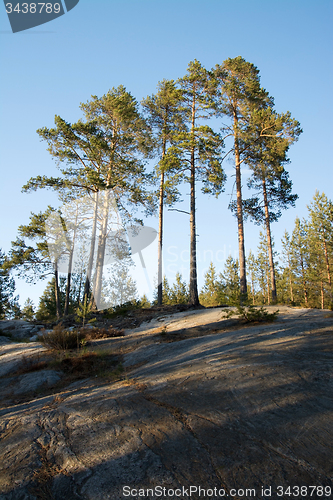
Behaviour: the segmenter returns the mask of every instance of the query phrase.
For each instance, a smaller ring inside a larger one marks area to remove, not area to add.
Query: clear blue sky
[[[55,175],[57,171],[54,162],[36,133],[37,127],[52,126],[55,113],[72,123],[80,117],[79,103],[88,100],[92,94],[101,96],[110,88],[122,84],[139,100],[155,92],[157,82],[163,79],[176,79],[184,75],[189,61],[197,59],[208,69],[228,58],[240,55],[259,68],[262,84],[275,99],[277,112],[290,111],[300,122],[304,132],[290,151],[291,163],[288,168],[296,193],[300,196],[295,209],[289,209],[272,228],[278,251],[283,230],[292,230],[296,215],[306,217],[306,207],[317,189],[332,198],[332,106],[333,2],[329,0],[279,0],[235,0],[227,2],[222,0],[117,0],[80,0],[79,4],[67,14],[45,25],[12,35],[4,6],[0,5],[0,46],[1,68],[0,98],[1,126],[1,181],[0,192],[1,230],[0,247],[7,252],[20,224],[28,223],[30,212],[44,210],[49,203],[56,204],[56,199],[49,191],[22,195],[21,187],[29,178],[40,174]],[[207,268],[212,255],[219,269],[228,253],[237,255],[237,223],[227,209],[233,182],[230,177],[224,194],[217,200],[198,195],[198,222],[199,278]],[[178,264],[167,271],[172,282],[172,273],[178,265],[187,280],[186,262],[182,263],[189,246],[189,221],[185,214],[170,212],[166,214],[165,241],[166,270],[176,258]],[[17,282],[22,303],[29,295],[37,305],[38,296],[47,283],[34,287]],[[258,243],[258,228],[247,222],[245,229],[246,251],[255,250]],[[188,196],[184,190],[184,202],[179,208],[188,210]],[[233,174],[231,162],[224,167],[229,175]],[[157,219],[150,219],[148,224],[157,228]]]

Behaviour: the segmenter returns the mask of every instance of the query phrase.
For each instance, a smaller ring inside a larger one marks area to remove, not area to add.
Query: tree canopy
[[[139,207],[149,216],[159,211],[157,289],[157,304],[178,296],[194,305],[199,305],[197,257],[197,191],[199,182],[203,193],[218,197],[224,190],[226,178],[224,163],[229,156],[233,157],[235,170],[236,198],[230,205],[237,217],[239,259],[228,258],[223,272],[217,275],[214,267],[209,268],[200,300],[212,303],[257,301],[256,287],[264,286],[264,277],[257,272],[258,261],[269,269],[265,276],[268,302],[277,300],[277,289],[282,290],[281,266],[275,269],[271,223],[279,219],[284,209],[295,205],[298,195],[292,192],[292,182],[286,168],[289,149],[302,132],[299,122],[288,112],[279,113],[275,110],[273,97],[261,86],[259,68],[238,55],[208,70],[196,59],[189,63],[186,74],[177,80],[163,80],[158,84],[156,93],[142,100],[141,105],[122,84],[99,97],[95,95],[79,106],[83,117],[73,124],[56,114],[54,128],[43,127],[36,130],[61,172],[58,177],[42,174],[30,179],[23,187],[23,191],[31,192],[41,188],[53,189],[57,194],[62,205],[58,210],[48,207],[46,211],[31,215],[29,224],[20,226],[5,266],[33,281],[52,274],[57,316],[67,315],[74,304],[86,304],[99,309],[105,302],[104,271],[112,262],[115,275],[108,281],[111,288],[123,275],[134,295],[133,284],[124,272],[122,258],[136,251],[132,231],[148,237],[148,232],[140,231],[132,225],[143,223],[137,215]],[[318,196],[313,206],[309,223],[297,222],[292,237],[285,241],[288,255],[288,276],[302,281],[306,305],[310,301],[307,281],[311,264],[308,258],[310,241],[319,232],[320,242],[312,269],[319,267],[316,276],[320,276],[321,302],[326,302],[327,288],[332,296],[330,227],[326,225],[331,216],[328,200]],[[188,290],[182,287],[181,276],[177,274],[174,292],[162,276],[163,206],[178,201],[181,182],[189,188],[189,211],[179,210],[189,215],[190,229],[190,270]],[[248,297],[246,269],[244,222],[248,216],[257,224],[264,224],[266,243],[261,239],[261,249],[256,258],[252,252],[249,257],[251,291]],[[252,196],[244,196],[242,169],[246,165],[252,173],[247,185]],[[212,116],[220,122],[219,130],[210,125]],[[325,223],[318,214],[318,206],[325,211]],[[59,279],[59,273],[66,273],[66,284]],[[296,248],[301,268],[296,269]],[[121,291],[120,302],[127,295]],[[263,259],[266,251],[268,261]]]

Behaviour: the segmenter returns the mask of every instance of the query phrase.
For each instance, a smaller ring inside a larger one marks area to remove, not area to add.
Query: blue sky
[[[47,24],[12,35],[4,6],[0,6],[0,47],[1,71],[0,94],[1,132],[0,137],[1,167],[0,206],[1,228],[0,247],[7,252],[20,224],[28,223],[30,212],[44,210],[48,204],[56,204],[56,197],[49,191],[22,195],[21,187],[29,178],[40,174],[55,175],[58,169],[36,133],[37,128],[53,125],[55,113],[72,123],[80,117],[79,103],[86,101],[93,95],[101,96],[111,88],[122,84],[139,100],[155,92],[158,81],[165,79],[176,79],[184,75],[189,61],[197,59],[208,69],[223,62],[226,58],[240,55],[259,68],[262,84],[275,99],[276,111],[283,112],[289,110],[300,123],[304,131],[299,140],[290,150],[291,163],[288,167],[295,191],[299,196],[295,209],[288,209],[272,229],[278,251],[283,230],[292,231],[295,216],[307,217],[306,207],[317,189],[332,198],[332,107],[333,2],[329,0],[308,1],[236,0],[229,2],[218,0],[195,1],[125,0],[80,0],[79,4],[67,14]],[[233,183],[232,163],[226,163],[225,168],[229,176],[225,192],[218,200],[198,194],[197,211],[199,285],[203,283],[202,277],[212,257],[220,269],[227,254],[237,255],[237,224],[227,208]],[[175,268],[182,269],[184,278],[188,279],[186,257],[189,244],[189,221],[185,214],[167,211],[165,223],[165,268],[172,281]],[[21,303],[29,296],[36,302],[46,282],[34,287],[17,282]],[[257,248],[259,229],[249,222],[245,227],[246,252]],[[188,191],[185,187],[181,209],[188,210]],[[147,224],[157,228],[157,219],[150,219]]]

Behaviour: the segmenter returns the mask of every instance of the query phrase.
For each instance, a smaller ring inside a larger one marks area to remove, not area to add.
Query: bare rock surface
[[[41,344],[35,342],[25,343],[20,343],[12,342],[9,338],[1,337],[0,338],[2,341],[0,344],[0,377],[1,377],[15,371],[21,362],[24,357],[27,357],[41,353],[46,350]]]
[[[94,343],[104,349],[122,348],[126,375],[120,382],[90,377],[57,390],[7,407],[4,399],[0,412],[0,457],[0,500],[71,499],[99,500],[143,497],[142,491],[150,489],[145,498],[163,498],[154,487],[164,487],[168,490],[185,489],[177,498],[187,498],[191,486],[221,490],[231,498],[294,498],[287,495],[277,496],[277,487],[320,485],[333,488],[333,456],[332,452],[333,420],[333,315],[327,311],[281,308],[281,313],[276,323],[240,326],[221,318],[222,309],[201,310],[195,313],[181,313],[127,332],[123,339],[108,339]],[[4,388],[11,375],[4,371],[0,382]],[[331,498],[314,492],[302,498]],[[263,496],[261,487],[272,487],[271,495]],[[207,498],[197,493],[192,490],[192,499]],[[214,493],[209,498],[223,498]]]
[[[6,389],[3,385],[3,395],[17,395],[24,394],[35,391],[42,386],[52,386],[58,382],[61,378],[61,372],[55,370],[45,369],[35,372],[27,373],[6,378],[5,380],[6,384]]]
[[[27,321],[21,320],[0,320],[0,331],[2,335],[8,335],[12,338],[16,340],[28,339],[36,335],[40,332],[44,325],[38,325]]]

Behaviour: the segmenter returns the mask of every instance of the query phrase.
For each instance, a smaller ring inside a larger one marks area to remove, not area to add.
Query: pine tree
[[[169,283],[166,277],[166,276],[163,277],[162,290],[162,303],[167,305],[171,303],[171,293]]]
[[[308,267],[307,271],[308,285],[308,296],[309,306],[324,309],[325,305],[325,302],[330,303],[329,297],[325,297],[328,290],[326,290],[327,284],[327,271],[324,259],[324,247],[315,228],[308,223],[306,226],[306,242],[308,250]]]
[[[139,300],[139,307],[142,308],[149,308],[151,307],[151,303],[145,293]]]
[[[293,273],[295,276],[295,281],[297,286],[299,298],[298,297],[299,302],[309,308],[309,278],[308,274],[309,268],[309,250],[307,238],[307,225],[305,220],[302,221],[297,217],[295,221],[295,227],[292,234],[291,241],[291,252],[292,256],[291,261]]]
[[[56,227],[53,232],[49,234],[49,242],[47,239],[45,224],[50,215],[55,213],[54,209],[49,206],[45,212],[40,212],[37,214],[31,213],[29,224],[19,226],[18,231],[19,235],[12,245],[6,265],[8,269],[15,269],[19,277],[21,277],[29,283],[34,283],[39,279],[44,279],[53,273],[54,279],[56,309],[56,314],[59,319],[62,310],[60,302],[59,279],[58,260],[52,258],[52,244],[56,254],[62,253],[58,249],[65,244]]]
[[[205,282],[200,294],[200,301],[204,306],[209,307],[221,305],[224,303],[224,291],[223,286],[221,282],[218,277],[215,267],[211,261],[208,271],[205,274]]]
[[[0,249],[0,319],[4,319],[13,317],[18,317],[19,315],[18,297],[14,297],[15,289],[15,282],[13,278],[10,274],[8,266],[6,266],[7,260],[5,253]]]
[[[247,260],[248,275],[249,277],[251,290],[251,294],[249,298],[250,299],[252,299],[252,304],[255,305],[256,299],[256,291],[257,277],[256,279],[257,263],[255,257],[251,250],[250,251]]]
[[[258,275],[259,275],[258,279],[261,290],[263,303],[270,304],[270,290],[271,286],[270,277],[270,268],[268,246],[267,241],[263,233],[261,231],[259,237],[259,242],[257,254],[257,261]]]
[[[282,256],[283,262],[287,265],[284,272],[287,276],[289,286],[290,300],[291,305],[294,305],[294,285],[295,277],[293,273],[292,266],[292,247],[291,243],[290,236],[286,230],[281,241],[283,252]]]
[[[276,278],[276,285],[277,295],[279,303],[284,304],[294,305],[290,298],[290,289],[289,274],[288,269],[276,264],[275,268]]]
[[[59,283],[58,294],[56,294],[56,290],[55,281],[56,279],[54,275],[47,285],[39,300],[39,304],[36,313],[36,318],[38,321],[49,320],[53,320],[58,317],[58,309],[64,310],[63,309],[65,301],[65,291],[66,281],[64,277],[60,277]]]
[[[217,111],[219,115],[225,116],[229,117],[231,121],[230,125],[224,127],[225,133],[233,137],[233,148],[229,151],[234,154],[235,162],[236,184],[237,197],[236,206],[238,229],[241,302],[247,300],[247,290],[246,269],[244,235],[242,190],[241,173],[241,164],[246,160],[248,147],[258,138],[249,133],[251,116],[255,110],[263,109],[273,104],[273,100],[264,89],[260,87],[259,70],[252,64],[246,61],[239,56],[233,59],[229,58],[221,65],[216,65],[214,72],[214,77],[218,85],[217,98]]]
[[[270,108],[252,112],[248,133],[259,139],[248,145],[246,163],[253,172],[248,182],[248,187],[254,189],[256,193],[252,198],[243,201],[245,213],[250,216],[255,223],[260,225],[264,219],[266,232],[270,269],[271,297],[273,303],[277,301],[271,230],[271,223],[277,220],[282,214],[281,210],[294,206],[298,196],[292,193],[292,183],[289,179],[289,174],[283,167],[288,162],[287,153],[290,145],[297,140],[301,130],[298,122],[290,117],[290,112],[279,115]]]
[[[121,259],[111,266],[109,271],[110,277],[104,281],[103,292],[104,290],[104,299],[106,303],[106,307],[114,307],[120,305],[136,300],[137,296],[137,292],[136,283],[130,275],[129,270],[130,266],[134,263],[129,259]]]
[[[89,223],[94,217],[94,204],[88,196],[81,198],[77,190],[73,190],[69,193],[61,193],[59,197],[63,203],[61,210],[56,214],[52,214],[46,221],[46,231],[48,239],[56,227],[59,226],[59,231],[63,245],[57,245],[58,254],[54,258],[61,263],[60,267],[61,271],[67,274],[66,296],[64,310],[64,316],[69,315],[69,310],[71,298],[71,289],[73,285],[73,274],[78,266],[78,258],[80,262],[80,275],[87,267],[87,257],[85,248],[89,240]],[[84,253],[86,261],[82,267],[82,260]]]
[[[223,291],[225,298],[227,305],[234,305],[239,304],[240,298],[240,286],[239,265],[239,261],[229,256],[226,261],[223,272],[219,274],[219,279],[223,287]]]
[[[175,281],[170,289],[170,299],[169,299],[171,304],[184,304],[189,302],[189,288],[185,281],[184,283],[182,280],[182,276],[180,273],[176,273]]]
[[[159,199],[159,222],[158,245],[158,280],[157,301],[158,305],[162,305],[162,290],[163,282],[162,278],[163,274],[162,265],[163,229],[163,212],[164,204],[172,205],[177,200],[179,195],[176,186],[179,181],[172,162],[169,157],[166,158],[167,151],[172,142],[173,132],[184,129],[184,111],[181,106],[182,91],[177,88],[174,81],[164,80],[158,84],[158,90],[157,94],[147,98],[142,101],[142,105],[147,115],[147,121],[153,131],[154,145],[154,149],[160,158],[155,170],[156,174],[160,176]]]
[[[312,201],[308,207],[310,219],[309,222],[309,229],[312,236],[311,253],[318,257],[313,259],[317,264],[320,262],[321,273],[321,284],[322,308],[324,308],[324,286],[327,286],[329,297],[329,304],[331,308],[333,305],[332,292],[333,294],[332,285],[333,251],[333,203],[324,193],[320,194],[317,190]]]
[[[202,192],[218,196],[223,190],[225,175],[221,166],[223,141],[220,135],[216,133],[209,127],[201,123],[211,116],[214,104],[212,97],[213,93],[212,80],[209,74],[197,60],[189,63],[187,74],[178,81],[182,92],[183,105],[186,115],[187,131],[173,134],[174,145],[169,150],[165,160],[178,165],[178,170],[190,185],[190,285],[189,303],[193,305],[199,305],[197,281],[196,229],[196,184],[200,179],[203,183]]]
[[[24,304],[21,315],[22,319],[26,320],[31,321],[33,320],[35,316],[34,305],[33,301],[29,298],[28,297]]]
[[[32,178],[23,188],[26,192],[40,188],[51,188],[63,193],[75,188],[83,195],[89,193],[93,198],[95,208],[93,218],[90,253],[85,290],[85,297],[89,290],[94,258],[96,252],[94,300],[97,305],[101,295],[102,273],[105,257],[109,210],[114,198],[116,202],[117,210],[121,211],[124,217],[131,218],[131,209],[139,204],[150,210],[149,196],[145,190],[146,175],[143,164],[143,156],[147,154],[149,143],[146,125],[139,113],[137,102],[124,87],[112,88],[106,95],[99,98],[93,95],[91,100],[80,105],[85,117],[74,124],[68,123],[57,115],[55,119],[55,128],[49,129],[45,127],[37,131],[42,139],[47,141],[51,155],[58,161],[62,176],[57,178],[50,178],[43,176]],[[100,220],[97,252],[95,246],[98,220]],[[112,190],[112,197],[104,192]],[[100,207],[100,214],[96,211]]]

